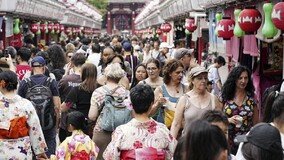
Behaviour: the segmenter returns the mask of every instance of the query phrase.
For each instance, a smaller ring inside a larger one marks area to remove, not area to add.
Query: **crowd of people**
[[[218,69],[226,64],[225,59],[221,56],[216,57],[213,65],[205,67],[197,64],[194,56],[195,50],[186,48],[177,40],[174,47],[155,39],[124,38],[117,36],[109,36],[73,40],[40,48],[29,45],[16,49],[10,46],[6,48],[1,59],[2,68],[0,76],[0,159],[24,159],[79,160],[97,159],[114,160],[118,159],[157,160],[264,160],[272,159],[277,160],[283,159],[284,109],[284,93],[273,90],[269,92],[264,105],[264,118],[260,119],[259,104],[254,98],[254,88],[251,76],[251,72],[247,67],[239,65],[233,68],[223,84]],[[59,136],[59,144],[55,138]]]

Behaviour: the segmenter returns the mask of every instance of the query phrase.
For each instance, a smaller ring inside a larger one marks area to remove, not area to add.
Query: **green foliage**
[[[101,15],[103,15],[107,12],[108,0],[87,0],[87,2],[88,2],[95,7],[101,12]]]

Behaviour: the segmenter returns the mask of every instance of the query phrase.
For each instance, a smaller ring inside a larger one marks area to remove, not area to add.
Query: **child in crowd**
[[[96,159],[98,151],[98,149],[95,144],[89,136],[84,133],[85,130],[86,132],[87,126],[87,121],[83,113],[76,111],[74,111],[67,114],[67,121],[68,131],[73,133],[72,134],[71,136],[66,138],[58,147],[56,151],[56,155],[51,155],[51,160],[71,160],[75,159],[86,160]]]

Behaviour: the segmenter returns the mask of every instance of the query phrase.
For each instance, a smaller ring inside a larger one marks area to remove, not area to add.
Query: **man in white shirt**
[[[88,61],[86,62],[93,63],[97,68],[101,57],[100,48],[101,48],[99,44],[93,44],[91,50],[92,48],[92,54],[89,55],[87,60]]]
[[[218,96],[218,94],[219,96],[221,91],[222,85],[222,84],[218,69],[226,64],[226,63],[225,59],[221,56],[219,56],[214,60],[214,64],[213,64],[207,69],[209,70],[208,73],[208,80],[212,82],[213,84],[213,88],[212,92],[213,94]]]

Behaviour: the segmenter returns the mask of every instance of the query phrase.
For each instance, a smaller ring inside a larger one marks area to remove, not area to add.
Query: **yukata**
[[[146,122],[140,122],[134,118],[126,124],[117,127],[112,135],[112,140],[107,147],[105,151],[103,156],[105,160],[119,160],[120,158],[121,151],[126,150],[130,150],[142,148],[152,147],[156,149],[161,149],[165,151],[166,157],[167,160],[171,159],[173,155],[176,144],[175,138],[173,138],[168,129],[163,123],[159,123],[152,119]]]
[[[32,160],[32,148],[36,155],[43,153],[47,150],[47,146],[44,137],[37,114],[31,102],[17,95],[12,99],[8,99],[1,95],[0,98],[0,160]]]
[[[66,138],[58,147],[56,151],[56,155],[52,155],[50,160],[69,160],[74,159],[91,160],[95,160],[97,156],[98,150],[98,149],[95,144],[89,136],[85,134],[80,130],[77,130],[73,131],[71,136]]]

